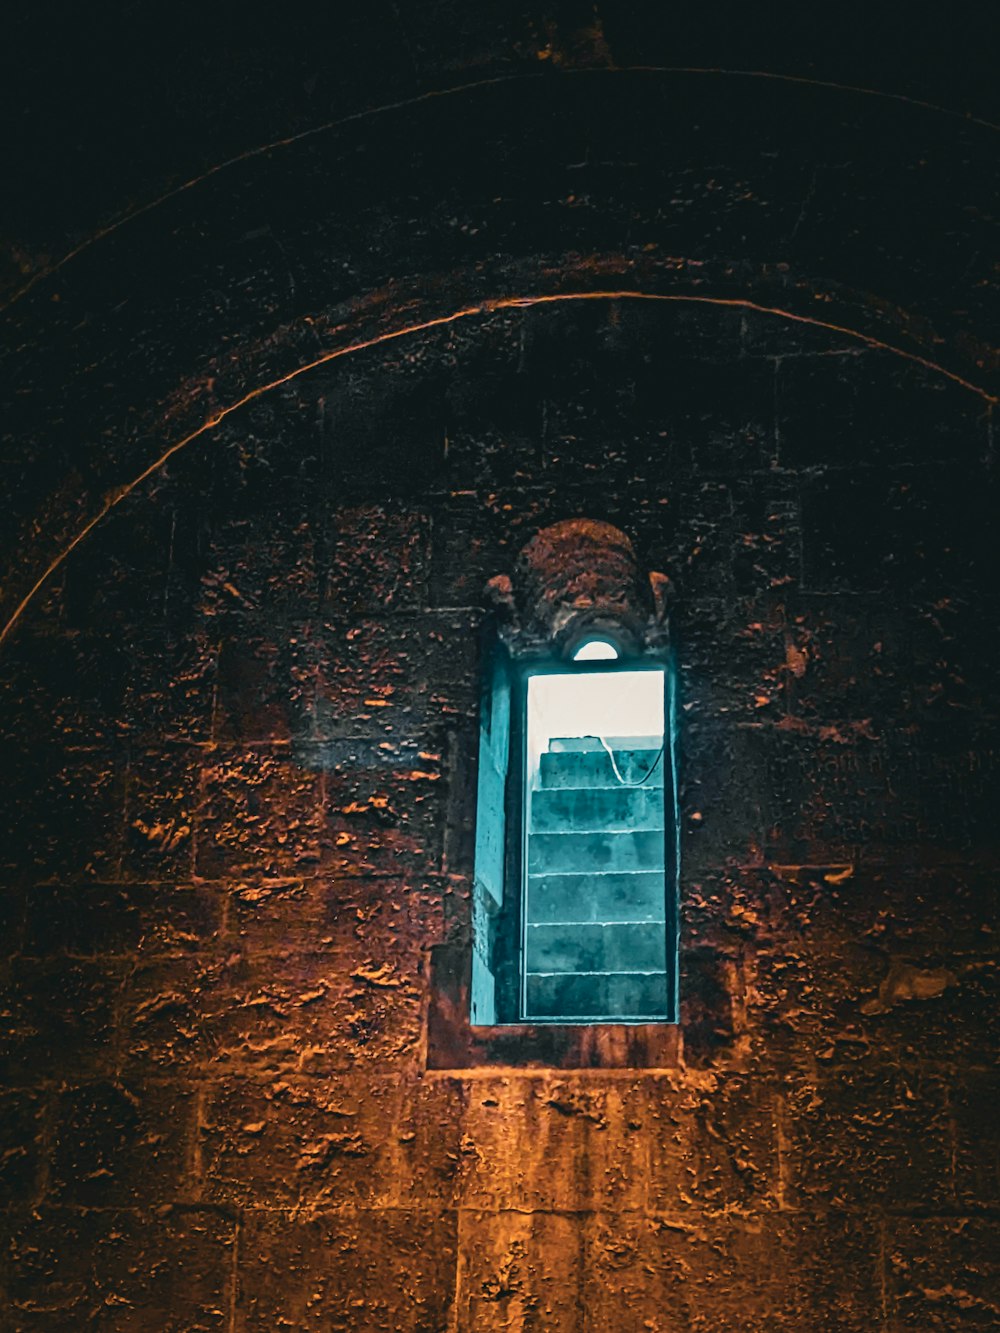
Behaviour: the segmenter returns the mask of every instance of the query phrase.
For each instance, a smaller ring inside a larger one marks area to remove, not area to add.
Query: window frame
[[[482,698],[492,697],[497,669],[506,673],[508,755],[503,807],[503,900],[494,916],[489,948],[494,986],[492,1021],[477,1020],[474,987],[470,987],[470,1023],[473,1028],[634,1028],[676,1025],[679,1020],[679,903],[680,831],[677,768],[676,673],[670,650],[631,653],[616,627],[590,625],[585,633],[575,635],[561,651],[553,645],[550,653],[514,656],[496,633],[483,656]],[[527,848],[527,711],[529,680],[539,675],[626,675],[638,671],[657,671],[663,676],[664,702],[663,760],[664,846],[664,905],[666,1013],[660,1018],[586,1020],[562,1016],[549,1018],[525,1017],[525,879]],[[573,660],[573,653],[586,642],[606,638],[619,651],[616,659]],[[477,784],[476,816],[477,848],[481,819],[495,817],[495,812],[481,809]],[[481,893],[477,863],[472,895]],[[474,929],[484,929],[481,914],[474,914]],[[482,940],[473,940],[473,949],[482,948]]]

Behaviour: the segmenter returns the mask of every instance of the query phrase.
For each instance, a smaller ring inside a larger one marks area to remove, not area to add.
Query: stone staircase
[[[591,737],[553,741],[540,758],[539,784],[529,793],[525,933],[526,1018],[553,1021],[642,1021],[665,1017],[667,1010],[664,851],[664,766],[661,752],[656,748],[614,749],[620,779],[606,750]]]

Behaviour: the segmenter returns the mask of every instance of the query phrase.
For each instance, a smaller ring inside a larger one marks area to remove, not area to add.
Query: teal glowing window
[[[481,724],[472,985],[472,1023],[642,1023],[676,1021],[677,857],[672,675],[667,661],[625,658],[612,639],[593,637],[563,659],[516,663],[497,646],[490,663]]]

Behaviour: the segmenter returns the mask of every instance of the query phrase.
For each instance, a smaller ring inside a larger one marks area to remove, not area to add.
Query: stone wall
[[[991,1050],[995,1033],[993,587],[984,586],[989,535],[988,419],[981,397],[926,369],[847,340],[732,308],[599,301],[512,312],[424,333],[305,376],[234,415],[211,443],[177,457],[77,550],[4,653],[6,933],[4,1179],[11,1239],[4,1264],[10,1329],[898,1329],[988,1327],[995,1311],[987,1233],[997,1205]],[[662,1065],[630,1068],[628,1053],[597,1051],[594,1068],[558,1069],[510,1044],[477,1061],[428,1044],[428,1018],[468,951],[481,588],[542,524],[582,513],[624,528],[647,567],[669,570],[679,588],[674,622],[682,677],[683,1019]]]
[[[995,74],[986,18],[905,29],[843,5],[804,46],[802,6],[784,27],[672,14],[661,5],[378,3],[320,24],[241,6],[170,12],[135,59],[139,28],[159,7],[143,0],[95,31],[64,13],[39,42],[23,37],[46,5],[8,22],[25,55],[12,86],[25,110],[0,149],[0,178],[18,180],[0,219],[4,521],[0,528],[0,1329],[171,1333],[368,1329],[397,1333],[781,1333],[941,1333],[997,1326],[996,917],[998,751],[995,412]],[[542,526],[580,516],[615,524],[676,587],[682,827],[682,1020],[641,1041],[620,1030],[475,1034],[466,1026],[482,591]]]

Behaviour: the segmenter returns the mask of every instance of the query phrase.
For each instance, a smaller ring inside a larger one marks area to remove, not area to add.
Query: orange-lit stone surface
[[[174,111],[135,110],[143,131],[105,144],[97,104],[64,132],[92,136],[86,169],[53,148],[67,220],[40,179],[10,208],[9,291],[32,284],[4,313],[6,518],[2,539],[0,874],[0,1328],[16,1333],[259,1333],[341,1329],[412,1333],[940,1333],[996,1327],[997,748],[994,408],[993,138],[979,85],[912,68],[886,39],[866,67],[857,40],[787,55],[783,72],[897,92],[895,99],[772,79],[628,72],[633,65],[733,65],[732,35],[665,30],[660,6],[632,19],[601,5],[389,6],[342,19],[338,44],[270,22],[233,50],[213,11],[198,17],[227,77],[204,103],[179,76],[190,59],[163,46]],[[483,587],[547,524],[582,516],[618,526],[634,543],[638,567],[670,575],[681,706],[681,1022],[674,1028],[470,1032],[467,1023]],[[109,216],[259,145],[409,96],[421,100],[242,159],[60,260]],[[954,116],[916,105],[951,97]]]

